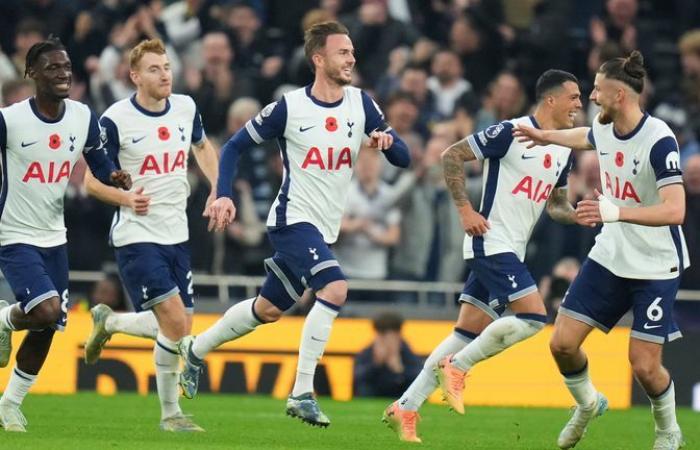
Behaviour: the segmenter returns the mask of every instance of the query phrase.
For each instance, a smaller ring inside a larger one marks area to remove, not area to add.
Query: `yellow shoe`
[[[453,355],[449,354],[440,360],[434,370],[439,386],[442,391],[444,400],[446,400],[451,409],[460,414],[464,414],[464,403],[463,398],[464,382],[467,372],[457,368],[450,362]]]
[[[417,411],[405,411],[400,409],[397,402],[394,402],[386,408],[383,414],[382,421],[398,434],[400,441],[420,443],[423,441],[417,436],[417,424],[420,419],[420,417]]]

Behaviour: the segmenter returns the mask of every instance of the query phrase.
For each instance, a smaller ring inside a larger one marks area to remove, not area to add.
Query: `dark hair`
[[[27,53],[25,61],[25,72],[24,76],[25,78],[29,75],[29,71],[36,63],[41,55],[48,52],[55,51],[65,50],[64,46],[58,37],[51,34],[47,40],[34,44]]]
[[[646,73],[644,66],[644,60],[642,54],[636,50],[631,52],[629,56],[625,58],[620,57],[609,60],[602,64],[597,73],[604,74],[606,78],[621,81],[627,85],[640,95],[643,90]]]
[[[399,315],[395,313],[391,312],[384,312],[375,317],[373,321],[373,325],[376,332],[381,334],[386,332],[393,331],[400,332],[403,324],[403,318]]]
[[[561,87],[566,82],[573,82],[578,84],[578,79],[572,74],[563,70],[553,69],[549,69],[542,74],[537,80],[535,90],[536,100],[540,101],[550,92]]]
[[[410,103],[416,107],[419,107],[415,97],[411,93],[403,91],[396,91],[386,100],[385,105],[387,109],[391,107],[394,103],[402,102],[402,101]]]
[[[333,21],[327,21],[312,25],[310,28],[305,31],[304,40],[304,47],[305,55],[312,71],[315,71],[315,67],[313,63],[312,56],[321,49],[325,47],[328,35],[341,34],[349,35],[349,31],[343,24]]]

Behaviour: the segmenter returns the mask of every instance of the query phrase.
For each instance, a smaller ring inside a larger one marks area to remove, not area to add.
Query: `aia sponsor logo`
[[[615,197],[621,200],[633,199],[637,203],[642,203],[632,183],[627,180],[623,180],[616,176],[604,171],[605,183],[605,190]]]
[[[67,182],[70,175],[71,165],[69,161],[57,162],[51,161],[46,166],[36,160],[29,165],[25,174],[21,180],[25,183],[31,182],[33,181],[41,184],[52,183],[58,183],[64,180]]]
[[[550,183],[547,183],[542,180],[535,179],[530,176],[524,176],[512,191],[512,195],[523,195],[532,201],[539,203],[548,199],[554,186]]]
[[[352,167],[352,161],[350,147],[344,147],[338,152],[332,147],[328,147],[324,156],[318,147],[311,147],[308,152],[302,164],[302,169],[306,169],[312,166],[315,166],[322,170],[336,171],[341,169],[345,166],[351,169]]]
[[[171,173],[179,169],[182,170],[186,170],[185,164],[186,160],[186,154],[184,150],[178,150],[174,157],[171,157],[171,153],[167,152],[159,155],[150,154],[146,156],[139,171],[139,175],[157,175]]]

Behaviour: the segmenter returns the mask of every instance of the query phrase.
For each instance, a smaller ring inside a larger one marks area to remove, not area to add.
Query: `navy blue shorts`
[[[147,310],[175,295],[179,294],[188,312],[193,312],[194,295],[190,257],[190,252],[187,242],[173,245],[163,245],[152,243],[135,243],[115,248],[115,253],[121,277],[132,303],[137,311]]]
[[[334,255],[324,240],[322,235],[316,227],[308,223],[298,223],[286,226],[268,229],[268,236],[275,251],[274,256],[265,260],[265,268],[268,274],[260,293],[282,311],[289,309],[301,296],[306,288],[310,288],[317,292],[331,282],[346,279]]]
[[[680,277],[666,280],[643,280],[618,277],[601,265],[591,259],[587,259],[563,300],[559,312],[608,333],[631,308],[634,318],[631,336],[643,340],[660,344],[683,337],[673,317],[673,307],[680,282]]]
[[[537,286],[525,264],[513,253],[501,253],[495,255],[479,257],[475,257],[466,261],[470,269],[470,273],[462,291],[459,301],[472,304],[482,310],[495,320],[501,316],[509,303],[537,291]]]
[[[38,247],[26,244],[12,244],[0,247],[0,268],[11,287],[18,302],[25,314],[30,312],[37,304],[52,297],[59,297],[61,301],[61,315],[53,328],[64,331],[67,321],[67,309],[69,297],[69,272],[67,252],[67,248],[65,244],[59,246],[46,248]]]

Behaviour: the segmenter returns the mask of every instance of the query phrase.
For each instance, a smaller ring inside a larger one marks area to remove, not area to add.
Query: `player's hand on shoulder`
[[[151,197],[147,195],[144,195],[144,187],[140,186],[133,191],[127,192],[127,198],[128,206],[138,215],[147,215],[150,203]]]
[[[549,143],[544,140],[544,134],[542,130],[532,127],[520,124],[518,124],[513,128],[512,133],[518,142],[527,144],[527,148],[531,148],[538,145],[546,145]]]
[[[393,137],[391,134],[381,131],[375,130],[370,133],[369,137],[370,137],[369,147],[378,149],[379,150],[384,150],[388,149],[392,146],[393,142]]]
[[[486,233],[490,228],[490,224],[480,213],[476,211],[470,206],[466,206],[459,209],[460,219],[465,232],[470,236],[480,236]]]
[[[131,189],[132,185],[131,177],[129,173],[123,170],[115,170],[110,175],[110,179],[112,183],[115,187],[127,190]]]
[[[202,215],[209,218],[208,231],[214,231],[218,232],[222,231],[234,221],[236,210],[232,200],[228,197],[220,197],[213,201],[206,209]]]

